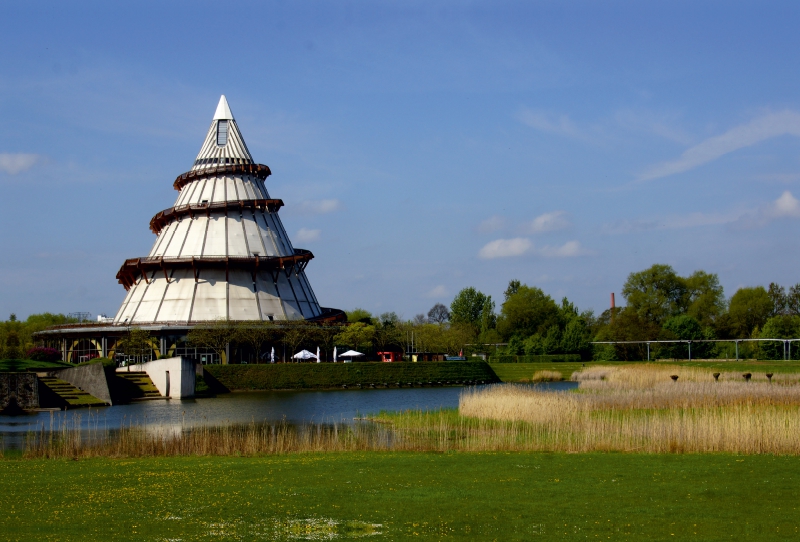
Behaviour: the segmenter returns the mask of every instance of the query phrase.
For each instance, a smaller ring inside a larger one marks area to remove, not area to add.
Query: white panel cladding
[[[212,215],[208,223],[204,248],[203,251],[203,256],[225,256],[227,243],[226,232],[226,219],[224,215]]]
[[[279,256],[284,256],[291,255],[288,249],[287,244],[283,242],[283,239],[281,234],[281,230],[277,228],[276,215],[275,213],[267,213],[265,216],[267,223],[270,229],[270,233]]]
[[[248,247],[250,255],[255,255],[257,252],[259,256],[263,256],[266,254],[266,250],[263,245],[262,238],[257,225],[254,219],[253,213],[246,211],[243,216],[243,223]]]
[[[248,256],[248,249],[245,240],[243,226],[238,215],[233,216],[229,216],[227,221],[228,249],[228,256]]]
[[[167,284],[162,271],[160,280],[157,279],[159,272],[153,272],[150,276],[150,284],[145,286],[145,292],[139,304],[138,309],[132,318],[132,322],[150,322],[155,321]]]
[[[302,312],[302,310],[294,295],[293,291],[286,276],[282,271],[278,275],[278,281],[277,285],[278,291],[283,302],[284,308],[287,318],[291,320],[296,319],[302,319],[305,317]]]
[[[205,185],[202,191],[199,196],[199,200],[194,203],[199,203],[208,202],[212,201],[217,179],[215,176],[210,178],[206,179]]]
[[[259,320],[261,319],[256,298],[256,294],[253,289],[252,275],[246,271],[237,270],[229,272],[229,295],[228,299],[229,317],[232,320]]]
[[[191,224],[187,232],[186,237],[180,256],[185,257],[197,256],[202,254],[203,245],[205,240],[206,228],[208,221],[207,216],[201,216],[185,221]]]
[[[255,213],[256,221],[260,231],[261,239],[266,251],[266,256],[274,256],[278,254],[273,236],[272,236],[266,221],[265,215],[269,212],[267,211],[259,211]]]
[[[209,200],[212,202],[223,202],[228,200],[226,193],[226,182],[224,177],[215,178],[213,197]]]
[[[235,177],[235,183],[236,191],[238,195],[238,199],[243,200],[248,199],[252,199],[245,188],[244,183],[241,177]]]
[[[188,320],[194,296],[195,284],[193,273],[191,269],[175,269],[170,279],[170,283],[167,287],[160,309],[157,316],[157,321],[167,322],[180,321],[184,322]],[[162,278],[157,280],[165,280],[162,274]]]
[[[312,289],[305,273],[303,270],[299,275],[300,280],[302,281],[306,289],[309,299],[311,305],[315,316],[319,316],[321,312],[318,301]]]
[[[127,292],[124,300],[120,307],[120,308],[115,316],[114,322],[116,323],[120,322],[124,315],[131,299],[134,294],[135,286],[130,289]]]
[[[227,305],[228,285],[225,279],[225,270],[209,269],[203,269],[199,274],[194,303],[190,318],[194,321],[204,321],[213,320],[221,318],[227,318]]]
[[[179,257],[187,232],[192,221],[189,218],[178,221],[174,234],[170,240],[169,244],[163,254],[166,257]]]
[[[263,273],[257,276],[257,282],[258,296],[261,313],[261,319],[267,321],[271,315],[274,320],[284,320],[286,319],[281,301],[277,294],[277,291],[270,276]]]
[[[173,237],[178,228],[178,222],[171,222],[159,233],[153,248],[151,251],[150,256],[163,256]]]
[[[131,295],[125,311],[121,316],[119,323],[124,323],[131,320],[137,311],[141,299],[145,292],[147,285],[144,280],[140,280],[136,285],[132,286],[131,291]]]
[[[228,201],[237,201],[240,199],[237,194],[235,186],[235,182],[233,177],[225,177],[225,186],[226,196]]]

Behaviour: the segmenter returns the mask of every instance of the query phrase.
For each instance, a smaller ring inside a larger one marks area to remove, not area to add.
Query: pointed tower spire
[[[221,95],[221,97],[214,115],[213,120],[235,120],[230,109],[225,95]]]
[[[222,94],[217,107],[212,122],[202,147],[194,163],[192,170],[200,170],[221,165],[246,164],[254,163],[229,106],[226,97]]]

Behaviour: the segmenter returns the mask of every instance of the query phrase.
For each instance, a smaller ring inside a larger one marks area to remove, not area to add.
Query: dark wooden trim
[[[166,269],[192,269],[195,280],[198,281],[198,272],[203,269],[226,269],[226,276],[229,269],[242,269],[250,271],[255,279],[256,274],[261,270],[272,271],[291,269],[298,267],[303,268],[314,257],[312,252],[302,249],[295,249],[294,255],[282,257],[263,257],[259,256],[245,257],[181,257],[173,258],[151,257],[128,259],[121,267],[117,274],[118,282],[128,290],[142,277],[146,277],[146,273],[155,270],[164,270],[166,277]]]
[[[158,234],[170,223],[174,221],[187,216],[192,217],[199,214],[204,214],[209,217],[212,212],[225,212],[226,216],[229,210],[242,211],[246,209],[251,210],[267,210],[271,212],[277,212],[285,203],[280,199],[257,199],[253,200],[227,201],[222,202],[191,204],[182,205],[163,210],[155,215],[150,222],[150,228],[153,233]]]
[[[234,164],[232,165],[221,165],[206,167],[196,170],[192,170],[179,175],[173,183],[173,187],[179,191],[187,184],[194,181],[209,177],[228,175],[249,175],[254,176],[262,180],[266,179],[272,173],[268,166],[261,164]]]

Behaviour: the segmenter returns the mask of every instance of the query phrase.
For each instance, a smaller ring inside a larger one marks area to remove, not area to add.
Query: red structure
[[[382,362],[389,362],[402,361],[402,352],[396,352],[392,351],[390,352],[380,352],[376,353],[380,356]]]

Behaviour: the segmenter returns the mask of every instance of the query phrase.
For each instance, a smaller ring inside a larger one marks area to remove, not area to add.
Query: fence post
[[[649,363],[650,359],[650,344],[648,341],[647,346],[647,360]]]
[[[688,341],[688,361],[691,361],[691,341]]]
[[[734,341],[735,343],[736,357],[736,361],[740,360],[739,359],[739,355],[738,342],[740,341]]]

